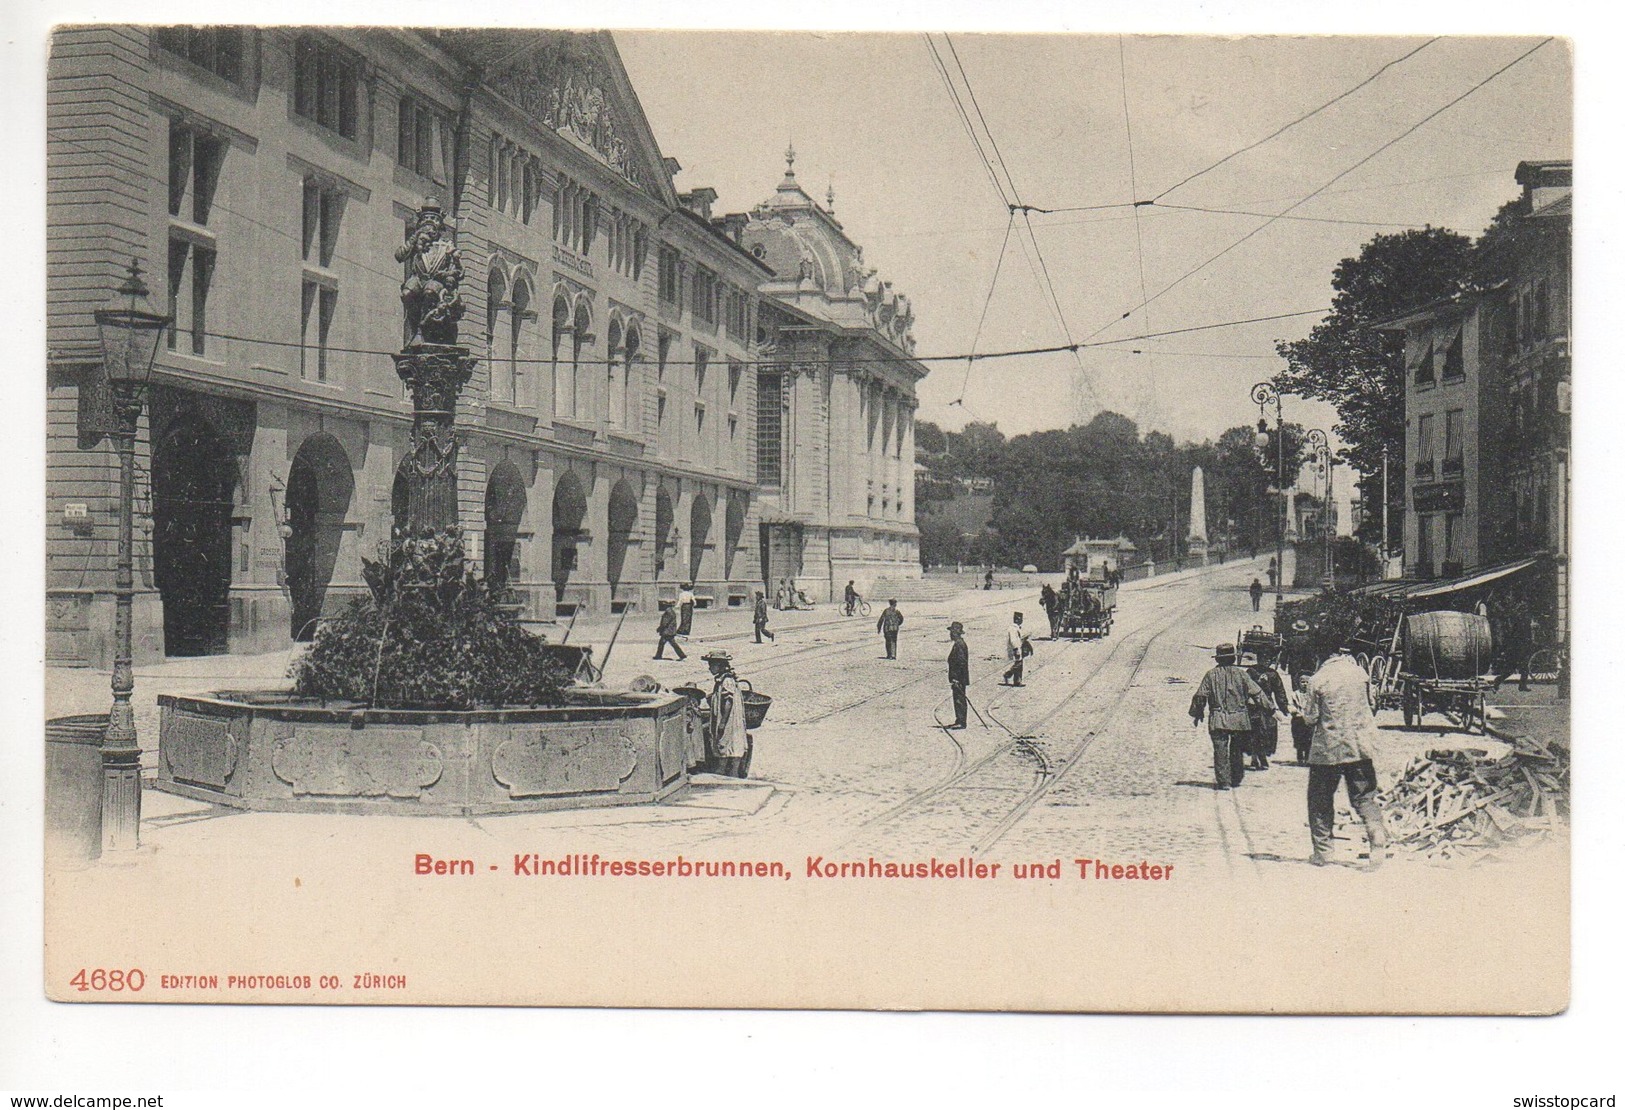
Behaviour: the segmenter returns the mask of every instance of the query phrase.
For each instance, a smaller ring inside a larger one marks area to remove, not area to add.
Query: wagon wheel
[[[1473,733],[1475,720],[1478,734],[1487,736],[1486,695],[1481,690],[1475,695],[1469,695],[1469,704],[1467,726],[1466,731]]]
[[[1369,676],[1371,673],[1371,659],[1363,652],[1355,655],[1355,660],[1359,665]]]
[[[1403,694],[1402,708],[1405,726],[1408,729],[1414,727],[1421,719],[1423,715],[1419,696],[1412,687],[1407,686]]]

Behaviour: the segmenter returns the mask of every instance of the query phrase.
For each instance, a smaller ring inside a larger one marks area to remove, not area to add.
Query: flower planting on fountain
[[[373,708],[460,709],[560,705],[571,676],[547,653],[545,640],[522,629],[514,615],[466,563],[460,529],[448,528],[412,535],[399,535],[381,547],[379,561],[363,561],[369,595],[353,599],[339,616],[322,624],[309,651],[293,666],[294,691],[302,697],[359,702]]]

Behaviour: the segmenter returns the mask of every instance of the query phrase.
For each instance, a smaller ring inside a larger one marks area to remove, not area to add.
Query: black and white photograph
[[[27,791],[43,799],[43,997],[108,1010],[135,1004],[1284,1015],[1559,1015],[1571,1006],[1572,784],[1607,736],[1572,728],[1577,622],[1574,421],[1594,371],[1574,377],[1576,39],[1528,32],[1208,33],[1063,27],[823,31],[571,25],[528,10],[495,27],[406,7],[343,23],[157,22],[137,11],[55,22],[40,42],[42,271],[29,271],[44,347],[17,361],[36,388],[19,558],[35,560],[43,700]]]

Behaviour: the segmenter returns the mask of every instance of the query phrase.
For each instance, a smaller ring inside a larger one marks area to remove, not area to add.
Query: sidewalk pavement
[[[1545,745],[1555,744],[1570,748],[1570,704],[1559,697],[1556,683],[1535,683],[1527,690],[1519,690],[1515,684],[1508,683],[1489,694],[1486,712],[1490,733],[1510,742],[1521,737]]]

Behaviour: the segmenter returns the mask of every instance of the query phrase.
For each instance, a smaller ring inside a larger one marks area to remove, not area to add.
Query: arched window
[[[605,415],[606,422],[612,426],[618,426],[621,422],[621,414],[616,405],[616,397],[619,392],[620,370],[617,364],[622,342],[622,324],[618,317],[612,317],[608,327],[605,364],[605,373],[607,408]]]
[[[529,345],[525,340],[527,325],[535,317],[530,308],[531,292],[528,281],[520,281],[515,285],[512,297],[506,366],[506,399],[516,404],[520,404],[524,393],[521,384],[524,372],[524,360],[528,352]]]
[[[568,411],[569,415],[590,420],[592,415],[589,409],[591,402],[590,394],[584,389],[582,373],[583,353],[592,341],[590,308],[584,296],[576,301],[572,332],[572,361],[569,388],[572,403]]]
[[[561,292],[555,297],[553,308],[552,335],[553,391],[554,416],[570,416],[574,414],[574,393],[571,373],[561,360],[561,348],[566,338],[572,332],[570,303],[566,295]]]
[[[488,360],[491,367],[490,393],[493,398],[502,399],[501,383],[496,367],[500,345],[499,337],[503,329],[501,318],[504,311],[509,307],[506,302],[507,289],[505,276],[499,265],[492,265],[488,279],[487,326]]]
[[[619,423],[635,428],[637,423],[631,414],[634,392],[633,384],[641,349],[641,333],[635,323],[628,327],[623,344],[622,372],[619,377],[619,393],[611,396],[611,408]]]

